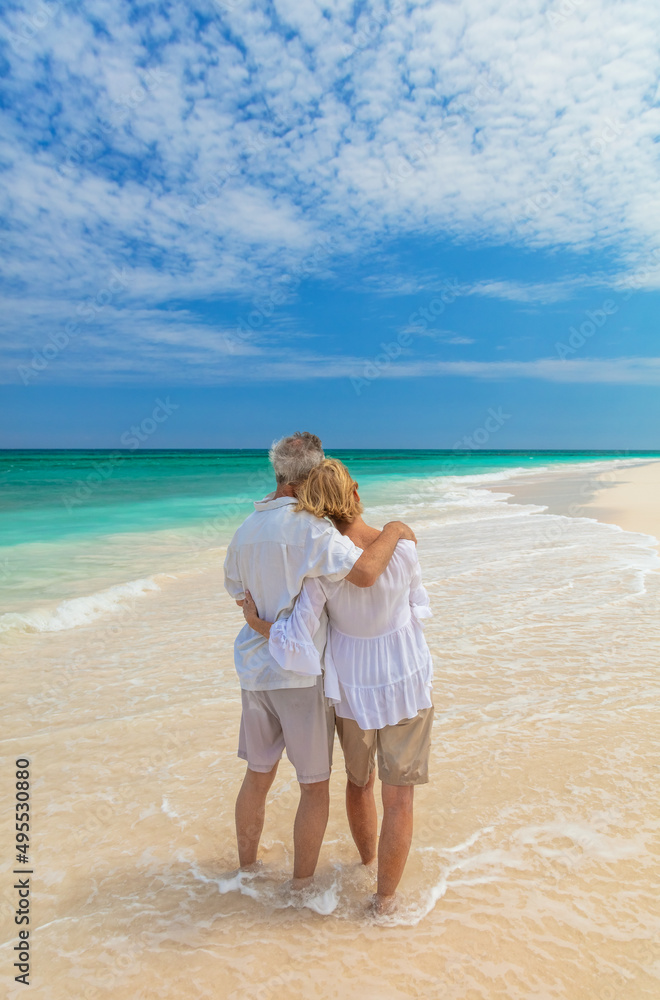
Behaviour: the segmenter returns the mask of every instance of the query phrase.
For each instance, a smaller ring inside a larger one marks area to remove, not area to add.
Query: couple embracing
[[[376,913],[391,913],[412,840],[414,785],[427,783],[432,721],[432,661],[420,622],[432,614],[422,581],[413,531],[400,521],[390,522],[380,531],[364,523],[357,484],[341,461],[326,459],[318,436],[300,432],[276,442],[269,453],[276,477],[276,491],[254,505],[255,510],[238,529],[229,546],[224,566],[226,589],[242,608],[246,623],[235,641],[235,663],[243,692],[238,754],[248,765],[236,805],[236,826],[240,866],[246,870],[256,865],[266,801],[285,747],[300,786],[300,801],[295,818],[293,888],[305,888],[314,875],[328,819],[330,776],[335,727],[343,750],[347,774],[346,807],[350,829],[362,862],[367,866],[377,858],[377,891],[370,905]],[[379,840],[374,790],[376,758],[382,788],[383,818]]]

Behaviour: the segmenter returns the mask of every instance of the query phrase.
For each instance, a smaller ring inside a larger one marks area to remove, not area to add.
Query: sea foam
[[[131,600],[151,592],[161,590],[153,576],[116,585],[99,592],[62,601],[53,608],[36,608],[24,613],[12,612],[0,616],[0,633],[15,630],[26,632],[57,632],[88,624],[104,614],[116,612]]]

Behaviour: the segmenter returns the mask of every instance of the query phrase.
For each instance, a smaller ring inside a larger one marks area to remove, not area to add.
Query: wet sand
[[[622,467],[605,472],[590,473],[588,469],[572,475],[558,472],[555,468],[531,480],[527,478],[511,479],[501,485],[488,487],[495,492],[513,494],[507,498],[510,503],[540,504],[547,507],[547,513],[577,517],[592,517],[603,522],[617,525],[625,530],[649,534],[660,540],[660,462],[654,461],[646,464]]]

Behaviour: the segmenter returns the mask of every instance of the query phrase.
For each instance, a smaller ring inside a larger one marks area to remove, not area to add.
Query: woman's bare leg
[[[378,912],[387,912],[393,910],[395,893],[405,867],[411,845],[413,829],[413,810],[414,786],[396,786],[382,783],[382,797],[384,813],[378,850],[378,874],[377,891],[374,901],[374,909]]]

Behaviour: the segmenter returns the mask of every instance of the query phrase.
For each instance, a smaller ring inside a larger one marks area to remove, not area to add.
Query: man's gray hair
[[[325,457],[321,441],[317,436],[307,432],[298,432],[274,442],[269,452],[269,457],[274,470],[278,485],[291,484],[298,484],[304,481],[310,473]]]

